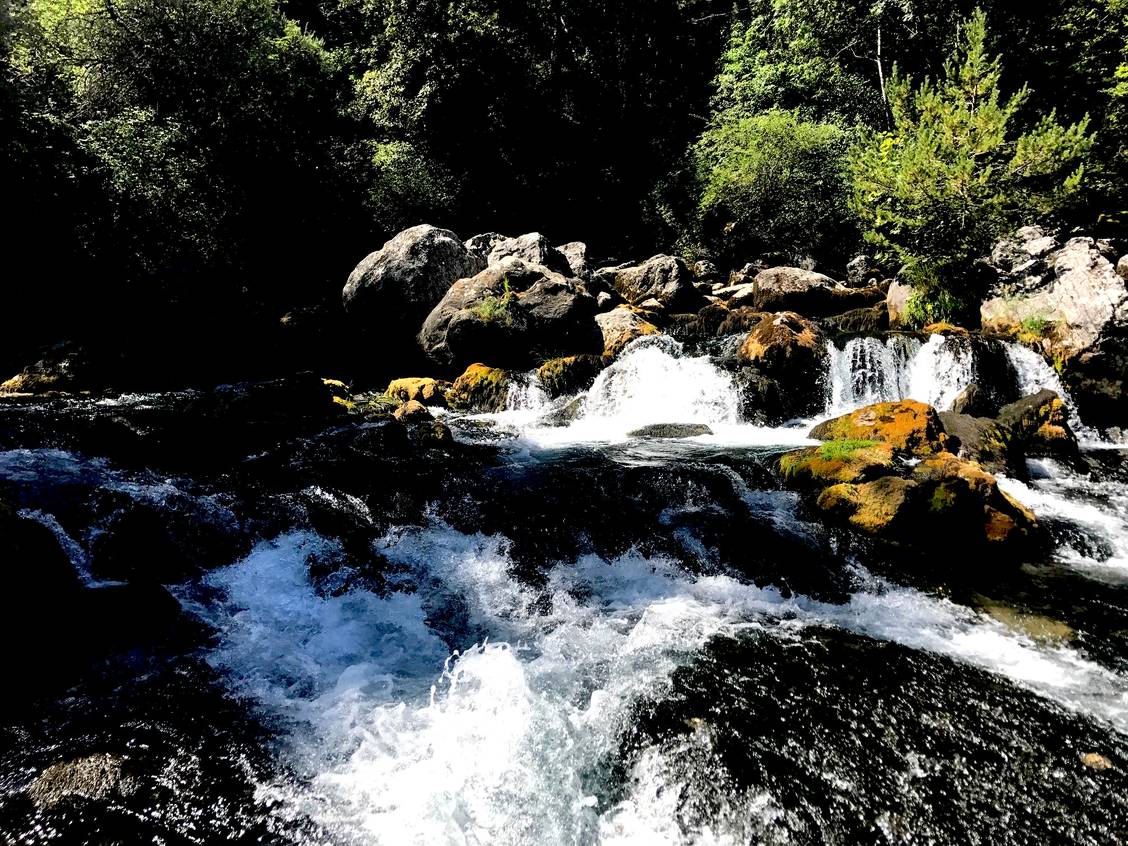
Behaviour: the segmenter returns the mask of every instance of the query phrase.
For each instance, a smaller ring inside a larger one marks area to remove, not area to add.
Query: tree
[[[961,45],[950,58],[940,81],[925,80],[915,88],[910,78],[895,74],[890,84],[891,131],[869,131],[849,154],[853,185],[851,205],[861,222],[864,236],[886,259],[901,262],[923,302],[940,311],[956,312],[970,307],[980,295],[974,265],[999,236],[1023,220],[1048,217],[1061,210],[1082,184],[1085,157],[1092,143],[1085,119],[1068,127],[1058,124],[1053,111],[1022,126],[1018,118],[1031,93],[1025,86],[1005,100],[1000,93],[1001,61],[988,54],[986,15],[978,10],[963,24]]]
[[[855,237],[846,205],[846,178],[845,157],[852,134],[833,124],[805,121],[793,112],[774,110],[757,115],[732,119],[724,112],[696,143],[692,152],[700,187],[699,211],[701,231],[710,239],[713,252],[739,261],[741,256],[772,254],[794,262],[808,257],[823,261],[842,253]]]

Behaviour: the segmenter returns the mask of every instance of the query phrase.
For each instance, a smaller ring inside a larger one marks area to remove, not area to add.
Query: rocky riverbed
[[[592,268],[581,243],[554,247],[538,235],[459,237],[416,226],[361,262],[343,291],[347,316],[372,344],[374,363],[412,361],[378,383],[331,372],[132,394],[80,349],[49,352],[8,383],[0,401],[0,552],[8,581],[3,619],[11,654],[0,741],[0,831],[13,842],[362,843],[1119,842],[1128,830],[1128,483],[1119,358],[1125,322],[1111,245],[1026,231],[996,252],[1008,315],[985,303],[991,331],[899,328],[898,286],[857,263],[843,282],[800,268],[744,268],[727,277],[669,256]],[[1112,305],[1061,313],[1035,335],[1024,301],[1081,300],[1087,284]]]

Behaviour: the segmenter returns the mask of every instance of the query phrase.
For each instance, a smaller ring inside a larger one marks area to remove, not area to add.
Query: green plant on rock
[[[905,278],[919,291],[919,308],[950,317],[978,302],[984,292],[985,276],[976,272],[976,262],[998,237],[1022,221],[1050,217],[1074,198],[1083,182],[1084,161],[1092,143],[1085,120],[1067,127],[1058,123],[1053,112],[1027,120],[1024,110],[1031,93],[1025,86],[1006,99],[1000,91],[1001,64],[988,53],[986,16],[980,9],[963,24],[961,45],[947,62],[941,79],[915,84],[895,72],[889,87],[892,130],[867,132],[849,154],[853,186],[851,205],[861,224],[864,237],[885,260],[905,265]]]
[[[858,450],[868,449],[878,445],[879,441],[854,439],[826,441],[818,447],[819,457],[826,461],[843,461],[850,460]]]
[[[483,300],[471,307],[471,312],[482,321],[497,324],[508,327],[513,326],[517,320],[517,315],[514,306],[517,299],[516,293],[511,290],[508,278],[504,276],[502,295],[498,296],[491,294],[486,296]]]

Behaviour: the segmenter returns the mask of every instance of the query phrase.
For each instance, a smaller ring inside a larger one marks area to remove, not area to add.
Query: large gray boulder
[[[342,293],[345,310],[371,325],[378,323],[393,335],[398,335],[397,327],[415,327],[431,311],[457,279],[472,276],[485,266],[485,262],[468,250],[453,232],[428,225],[419,225],[401,232],[385,243],[381,249],[370,254],[359,263],[350,275]]]
[[[774,312],[791,311],[810,317],[827,317],[874,305],[886,297],[878,287],[870,287],[854,289],[845,287],[825,275],[797,267],[775,267],[758,272],[752,283],[754,287],[750,303],[746,299],[741,301],[757,310]]]
[[[1101,337],[1128,324],[1128,284],[1092,238],[1078,237],[1070,240],[1062,247],[1039,255],[1017,265],[1003,277],[995,295],[984,301],[981,307],[981,320],[985,328],[1008,330],[1019,327],[1026,321],[1037,320],[1052,324],[1057,344],[1075,355],[1091,350]],[[1033,242],[1041,245],[1046,238]]]
[[[579,281],[516,257],[508,256],[472,277],[457,281],[427,317],[418,336],[419,347],[436,363],[450,367],[464,367],[477,361],[505,367],[524,367],[544,358],[570,353],[600,352],[600,336],[594,320],[597,308],[595,298],[588,294]]]
[[[508,257],[518,258],[528,263],[543,266],[554,272],[568,276],[572,276],[572,269],[566,257],[558,250],[540,233],[532,232],[513,238],[505,238],[493,243],[487,258],[489,265],[496,264]]]
[[[588,262],[588,249],[586,243],[579,241],[572,241],[555,248],[563,255],[569,265],[572,276],[583,279],[590,275],[590,268]]]
[[[1128,402],[1128,282],[1114,264],[1117,254],[1109,243],[1086,237],[1074,237],[1062,245],[1051,236],[1030,226],[996,249],[992,257],[1000,274],[994,292],[981,304],[980,315],[984,329],[1027,337],[1035,327],[1041,334],[1041,351],[1059,363],[1065,381],[1086,423],[1100,427],[1121,425]]]
[[[599,270],[597,275],[609,283],[628,303],[639,304],[652,298],[656,299],[671,312],[682,311],[694,311],[703,304],[703,298],[696,288],[693,274],[681,258],[659,254],[638,265],[623,265]]]

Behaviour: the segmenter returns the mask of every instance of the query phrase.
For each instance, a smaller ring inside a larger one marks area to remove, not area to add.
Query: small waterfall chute
[[[720,369],[706,356],[687,356],[679,342],[667,336],[651,336],[634,341],[616,361],[599,375],[587,394],[582,419],[586,421],[600,420],[628,429],[649,424],[669,423],[737,424],[740,420],[739,395],[732,377]]]

